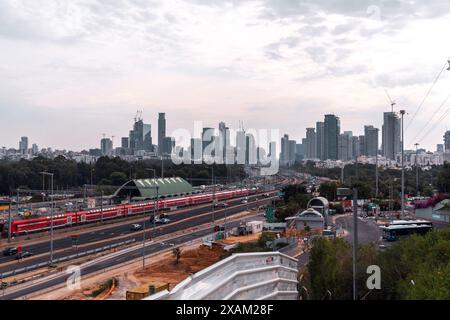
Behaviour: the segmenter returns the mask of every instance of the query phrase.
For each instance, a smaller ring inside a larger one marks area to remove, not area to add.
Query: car
[[[166,218],[158,218],[160,219],[156,219],[155,222],[157,224],[168,224],[170,221],[170,219]]]
[[[245,204],[248,203],[248,200],[245,200],[245,199],[241,201],[241,204]]]
[[[132,224],[130,227],[131,231],[138,231],[142,229],[142,225],[138,224]]]
[[[224,202],[220,203],[217,203],[213,206],[218,207],[222,207],[223,208],[228,207],[228,204]]]
[[[12,256],[17,254],[18,253],[18,249],[14,247],[10,247],[12,248],[8,248],[3,251],[3,255],[6,256]]]
[[[32,253],[28,251],[23,251],[25,252],[21,252],[16,255],[16,258],[17,260],[25,258],[32,256]]]

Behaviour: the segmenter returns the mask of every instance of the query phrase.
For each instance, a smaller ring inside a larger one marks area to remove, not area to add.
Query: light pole
[[[213,202],[212,209],[212,213],[213,227],[215,227],[215,204],[216,206],[215,199],[215,189],[214,172],[214,165],[212,165],[212,177],[213,191],[213,199],[212,204]]]
[[[143,271],[145,268],[145,264],[146,246],[145,248],[146,239],[145,235],[146,231],[146,219],[144,214],[143,228],[143,232],[142,251],[142,263]],[[157,187],[149,187],[152,189],[156,189],[156,202],[154,206],[153,217],[153,229],[156,230],[156,215],[158,203],[159,193],[159,186],[155,186]],[[155,232],[155,236],[156,238],[156,234]]]
[[[401,195],[402,199],[401,200],[401,211],[402,219],[404,216],[404,211],[405,201],[404,203],[405,192],[404,187],[405,189],[404,162],[404,118],[405,110],[400,110],[401,118],[401,136],[402,134],[401,141],[401,162],[402,172],[401,179],[402,177]]]
[[[418,149],[419,143],[417,143],[415,144],[416,150],[415,160],[416,174],[416,195],[419,196],[419,189],[418,172],[418,163],[417,159],[418,155]]]
[[[358,218],[357,220],[358,214],[358,192],[357,188],[353,188],[353,190],[349,188],[337,188],[337,196],[349,196],[353,195],[353,246],[352,250],[353,256],[353,300],[357,300],[358,298],[356,279],[357,269],[357,259],[358,237]]]
[[[12,200],[12,193],[10,190],[9,198],[9,202],[8,219],[8,243],[12,242],[11,241],[11,218]]]
[[[51,224],[50,243],[50,266],[54,265],[53,264],[53,227],[54,223],[53,219],[54,211],[54,175],[53,173],[43,172],[41,174],[52,177],[51,178],[51,193],[52,197],[51,212]]]
[[[375,190],[375,197],[378,198],[379,190],[379,183],[378,176],[379,178],[378,165],[378,146],[377,144],[376,157],[376,162],[375,166],[376,178],[375,185],[376,183]]]

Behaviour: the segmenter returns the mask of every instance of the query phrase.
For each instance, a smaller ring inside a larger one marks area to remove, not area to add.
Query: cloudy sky
[[[155,140],[157,112],[167,112],[168,132],[180,128],[192,129],[193,121],[200,120],[207,126],[216,126],[221,119],[234,128],[244,119],[246,128],[278,128],[295,139],[304,138],[306,127],[314,126],[328,112],[340,116],[342,130],[351,130],[356,134],[362,134],[364,124],[373,124],[381,129],[382,112],[391,110],[385,90],[397,101],[396,109],[405,108],[406,147],[410,148],[418,140],[424,148],[435,150],[435,143],[442,143],[443,132],[450,127],[450,116],[439,121],[450,106],[450,71],[444,70],[425,102],[421,102],[450,55],[450,2],[446,0],[304,0],[237,0],[231,1],[209,0],[0,0],[0,146],[17,147],[20,136],[25,135],[41,147],[68,148],[76,150],[97,147],[102,134],[118,137],[126,136],[137,110],[143,110],[144,120],[153,124],[153,135]]]

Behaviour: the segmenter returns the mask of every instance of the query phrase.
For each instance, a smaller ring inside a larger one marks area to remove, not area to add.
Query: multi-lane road
[[[247,208],[252,208],[266,204],[271,201],[271,198],[261,198],[261,195],[249,196],[249,202],[246,204],[242,204],[240,199],[229,200],[229,208],[216,208],[213,213],[212,206],[204,206],[193,208],[188,208],[169,214],[171,222],[166,225],[157,225],[155,229],[148,217],[154,214],[150,211],[146,218],[143,217],[138,220],[133,220],[133,223],[143,224],[144,220],[147,220],[146,227],[147,233],[147,237],[153,237],[160,236],[184,230],[216,220],[229,217],[243,211]],[[88,230],[78,234],[78,240],[77,242],[78,250],[87,251],[103,247],[103,246],[130,240],[138,241],[142,241],[142,232],[134,232],[130,230],[130,223],[120,223],[116,225],[106,225],[103,229],[92,231]],[[22,245],[22,250],[32,252],[34,256],[23,260],[19,262],[13,257],[0,256],[0,275],[9,271],[49,261],[50,242],[47,238],[46,240],[27,245],[26,241]],[[74,253],[73,242],[68,233],[66,237],[56,239],[53,241],[54,255],[55,259],[65,256],[70,255]],[[260,199],[255,201],[258,196]]]

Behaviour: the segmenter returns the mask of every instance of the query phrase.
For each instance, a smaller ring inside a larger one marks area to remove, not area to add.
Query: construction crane
[[[448,60],[449,66],[447,69],[449,72],[450,70],[450,60]]]
[[[391,98],[387,90],[385,88],[385,92],[389,100],[391,107],[391,112],[394,112],[394,107],[396,104],[397,103],[393,100]]]

